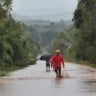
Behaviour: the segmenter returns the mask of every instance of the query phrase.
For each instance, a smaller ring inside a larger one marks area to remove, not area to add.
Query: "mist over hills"
[[[33,28],[39,32],[48,32],[52,31],[57,32],[64,32],[65,29],[71,26],[72,26],[73,22],[72,24],[72,20],[64,20],[62,19],[58,21],[42,20],[43,19],[39,20],[33,20],[32,17],[19,15],[17,14],[13,14],[13,17],[17,20],[22,22],[28,25],[33,27]]]
[[[53,22],[57,23],[61,21],[62,21],[67,25],[72,24],[72,20],[67,19],[65,18],[66,19],[62,18],[65,16],[62,16],[66,14],[62,14],[60,13],[59,15],[59,13],[55,15],[49,16],[46,17],[50,17],[49,19],[47,19],[43,18],[37,19],[39,18],[35,19],[29,16],[17,14],[15,13],[13,13],[13,17],[17,20],[22,21],[25,23],[34,25],[35,24],[47,25],[51,23],[49,22]],[[50,19],[51,18],[56,18],[55,19],[55,20]],[[41,15],[40,17],[42,17]],[[45,17],[47,16],[43,16]],[[39,16],[38,15],[38,17],[39,17]],[[60,18],[60,16],[61,16],[61,17]]]
[[[44,20],[33,20],[32,17],[17,15],[18,14],[13,14],[13,17],[18,21],[19,21],[23,22],[26,26],[25,31],[24,29],[24,33],[27,37],[29,39],[32,41],[37,42],[40,46],[41,47],[43,46],[47,46],[53,41],[51,40],[55,39],[58,34],[58,32],[65,32],[64,30],[72,26],[73,24],[71,20],[64,20],[62,19],[58,21]]]

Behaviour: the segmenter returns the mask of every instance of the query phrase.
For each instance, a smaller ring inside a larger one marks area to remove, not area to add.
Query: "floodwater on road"
[[[90,68],[89,68],[82,66],[71,63],[65,63],[65,68],[64,72],[66,73],[65,76],[65,78],[60,79],[56,79],[55,73],[51,70],[50,72],[46,72],[45,67],[45,62],[41,61],[37,61],[37,64],[32,66],[30,66],[21,70],[20,70],[10,73],[10,75],[2,78],[0,78],[0,96],[96,96],[96,72]]]

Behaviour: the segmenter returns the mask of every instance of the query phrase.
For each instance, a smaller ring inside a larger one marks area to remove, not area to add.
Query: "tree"
[[[76,43],[74,47],[75,49],[76,55],[76,59],[82,60],[86,61],[90,63],[96,63],[96,49],[95,51],[96,47],[96,0],[79,0],[77,9],[76,10],[74,14],[74,24],[76,29],[77,27],[76,38],[75,36],[76,42]]]
[[[12,6],[11,8],[12,0],[0,0],[0,69],[5,70],[7,69],[5,68],[11,68],[11,66],[25,66],[29,63],[26,62],[29,62],[31,58],[35,60],[37,54],[36,51],[38,52],[39,48],[38,50],[37,44],[33,43],[35,42],[30,42],[26,39],[25,38],[23,34],[22,35],[23,28],[23,24],[20,22],[15,21],[11,14]],[[32,55],[30,56],[29,57],[29,52]],[[30,48],[32,49],[31,51],[29,50]],[[34,47],[32,48],[30,47]]]

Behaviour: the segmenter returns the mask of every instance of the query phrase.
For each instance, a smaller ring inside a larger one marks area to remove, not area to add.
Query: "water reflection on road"
[[[53,71],[45,73],[45,62],[38,61],[36,65],[32,66],[30,66],[21,70],[19,70],[17,71],[9,74],[11,75],[0,79],[0,96],[96,96],[96,72],[91,72],[93,71],[89,68],[84,67],[74,64],[70,63],[66,63],[66,69],[65,67],[66,73],[67,73],[69,77],[66,77],[62,79],[56,79],[55,74]]]

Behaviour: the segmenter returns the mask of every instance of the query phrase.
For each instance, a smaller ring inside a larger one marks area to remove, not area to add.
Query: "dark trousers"
[[[49,61],[46,61],[46,70],[47,72],[50,71],[50,65]]]
[[[57,76],[61,76],[61,68],[55,68],[54,71],[55,71]]]

